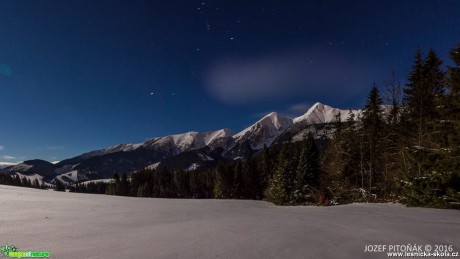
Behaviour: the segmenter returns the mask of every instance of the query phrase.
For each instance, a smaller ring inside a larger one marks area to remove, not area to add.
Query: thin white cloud
[[[288,113],[291,113],[297,116],[301,115],[307,112],[307,111],[311,106],[312,105],[307,102],[301,102],[303,103],[298,103],[290,106],[287,110]]]
[[[4,150],[6,148],[2,145],[0,145],[0,151]]]
[[[0,162],[0,169],[3,168],[14,165],[18,164],[19,163],[5,162]]]
[[[225,102],[234,103],[254,102],[268,100],[278,100],[282,98],[303,97],[318,98],[334,95],[352,95],[369,84],[367,79],[372,72],[372,68],[355,58],[350,58],[337,51],[313,48],[313,49],[290,51],[262,56],[245,58],[233,58],[221,60],[211,65],[204,79],[204,84],[211,95]]]
[[[10,160],[15,159],[15,157],[6,155],[0,157],[1,159]]]

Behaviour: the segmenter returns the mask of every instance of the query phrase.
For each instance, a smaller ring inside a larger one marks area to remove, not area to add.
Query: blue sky
[[[239,131],[272,110],[291,116],[303,114],[310,105],[318,101],[340,108],[361,108],[374,81],[382,88],[393,67],[403,83],[410,68],[417,46],[427,51],[431,46],[448,65],[447,53],[460,39],[460,1],[451,0],[433,1],[133,1],[31,1],[2,0],[0,4],[0,162],[16,162],[29,159],[62,160],[88,151],[122,143],[141,142],[149,138],[190,131],[208,131],[227,127]]]

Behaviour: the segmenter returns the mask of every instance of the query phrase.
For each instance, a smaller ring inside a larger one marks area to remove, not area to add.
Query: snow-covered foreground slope
[[[53,258],[257,258],[388,258],[382,253],[364,253],[364,245],[383,244],[452,244],[455,251],[459,251],[460,211],[417,208],[406,208],[400,205],[388,204],[359,204],[331,207],[277,207],[267,202],[235,200],[194,200],[137,198],[55,192],[0,185],[0,243],[14,245],[24,250],[49,250]]]

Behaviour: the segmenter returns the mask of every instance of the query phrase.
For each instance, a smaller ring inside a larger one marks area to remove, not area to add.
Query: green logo
[[[19,249],[13,245],[6,245],[0,247],[1,248],[1,252],[5,257],[14,258],[45,258],[50,257],[50,252],[48,251],[19,251]]]

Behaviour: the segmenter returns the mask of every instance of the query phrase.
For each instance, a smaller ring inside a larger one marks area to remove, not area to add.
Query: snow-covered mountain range
[[[305,131],[312,131],[318,137],[326,137],[334,128],[322,128],[318,131],[311,125],[328,124],[333,123],[340,112],[341,121],[345,121],[352,113],[358,120],[362,115],[362,110],[343,110],[320,103],[316,103],[306,111],[306,113],[293,119],[282,116],[275,112],[271,112],[250,126],[235,134],[232,130],[226,128],[207,132],[198,132],[194,131],[162,137],[153,138],[141,143],[133,144],[121,144],[98,150],[88,152],[73,158],[67,159],[55,164],[39,160],[30,160],[17,165],[13,165],[0,169],[0,173],[31,175],[39,174],[43,177],[42,181],[54,182],[58,180],[67,184],[77,182],[111,177],[115,173],[132,172],[141,168],[178,167],[191,170],[203,166],[215,163],[221,159],[229,160],[242,158],[246,155],[257,151],[276,142],[301,140],[305,135]]]
[[[103,149],[89,152],[78,156],[78,158],[88,159],[88,158],[120,152],[129,152],[141,148],[156,150],[169,150],[176,155],[182,152],[201,148],[210,145],[219,138],[231,136],[234,134],[230,129],[223,129],[219,130],[206,132],[197,132],[193,131],[180,134],[169,135],[169,136],[153,138],[141,143],[134,144],[130,143],[126,144],[120,144]]]

